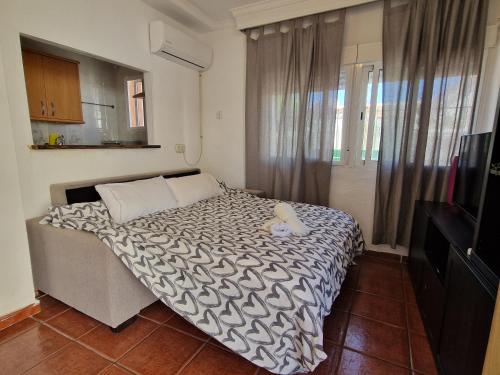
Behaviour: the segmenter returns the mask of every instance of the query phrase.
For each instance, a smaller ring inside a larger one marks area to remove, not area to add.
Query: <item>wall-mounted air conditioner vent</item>
[[[212,62],[213,51],[211,47],[203,43],[181,31],[161,21],[154,21],[150,23],[150,42],[151,52],[157,55],[185,66],[198,71],[204,71],[208,69]]]

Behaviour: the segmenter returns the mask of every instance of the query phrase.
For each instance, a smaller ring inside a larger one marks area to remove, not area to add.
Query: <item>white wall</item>
[[[0,21],[0,41],[4,50],[3,57],[6,85],[10,101],[10,107],[14,129],[14,141],[18,162],[25,217],[37,216],[45,211],[49,202],[49,184],[56,182],[164,169],[185,167],[182,156],[174,152],[174,143],[190,143],[190,139],[185,139],[184,128],[198,122],[198,73],[149,54],[148,22],[153,19],[167,18],[138,0],[74,0],[70,1],[52,0],[41,2],[34,0],[26,0],[18,2],[3,2]],[[163,145],[161,150],[116,150],[30,151],[26,146],[32,143],[19,42],[19,33],[31,35],[149,72],[146,76],[148,126],[150,131],[150,142]]]
[[[2,174],[2,196],[9,199],[7,210],[2,209],[0,218],[2,222],[2,251],[8,251],[0,263],[1,286],[0,295],[0,316],[13,310],[23,307],[33,302],[33,287],[29,270],[30,265],[25,233],[19,227],[19,220],[39,215],[45,212],[49,204],[49,184],[59,182],[186,167],[181,154],[176,154],[173,147],[177,143],[187,143],[189,149],[196,149],[191,139],[187,139],[191,129],[197,126],[199,118],[198,99],[198,73],[150,54],[149,49],[148,24],[150,20],[157,19],[173,22],[138,0],[45,0],[24,0],[20,1],[2,1],[0,16],[0,43],[4,72],[1,76],[0,88],[7,91],[8,106],[3,93],[0,99],[1,117],[10,112],[12,135],[3,129],[9,122],[2,119],[2,170],[7,167],[9,174]],[[19,37],[20,33],[46,40],[125,65],[145,71],[147,115],[150,143],[161,144],[162,149],[36,151],[27,149],[32,139],[26,95]],[[16,196],[19,186],[4,186],[5,180],[19,181],[21,196]],[[16,230],[3,226],[4,221],[10,221],[14,214]],[[15,285],[16,298],[10,296]],[[14,235],[11,244],[4,242]],[[21,269],[17,273],[15,266],[18,262]],[[2,282],[4,277],[9,277],[9,283]],[[11,291],[3,290],[8,285]]]
[[[382,42],[382,28],[383,4],[382,0],[350,8],[347,8],[344,31],[344,46],[350,46],[358,44]]]
[[[7,96],[4,79],[2,62],[0,58],[0,131],[2,135],[0,139],[0,177],[0,213],[0,237],[2,241],[0,248],[0,316],[26,306],[35,302],[26,232],[25,228],[16,158],[14,146],[12,142],[12,127]]]
[[[246,38],[243,33],[232,29],[228,29],[205,34],[202,38],[214,47],[214,59],[212,67],[202,75],[202,107],[204,151],[201,164],[202,169],[206,170],[223,179],[229,186],[238,187],[245,186],[245,77],[246,51]],[[220,120],[216,118],[217,111],[221,111],[222,116]]]
[[[500,11],[500,0],[491,0],[488,15],[488,25],[485,44],[485,53],[483,57],[483,71],[481,79],[481,83],[479,93],[479,99],[477,115],[474,132],[487,132],[492,130],[494,123],[495,110],[497,105],[500,86],[500,40],[499,33]]]

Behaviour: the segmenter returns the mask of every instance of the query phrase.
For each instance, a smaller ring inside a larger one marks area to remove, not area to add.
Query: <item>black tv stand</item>
[[[494,309],[497,286],[491,284],[473,259],[475,255],[469,250],[472,246],[476,222],[459,207],[446,204],[421,201],[416,201],[410,248],[409,269],[418,304],[437,364],[442,374],[451,375],[461,374],[468,375],[481,374]]]

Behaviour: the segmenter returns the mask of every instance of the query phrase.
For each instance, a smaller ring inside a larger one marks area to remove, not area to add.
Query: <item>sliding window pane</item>
[[[381,133],[382,115],[383,91],[382,93],[383,85],[383,70],[379,70],[377,89],[376,108],[374,124],[373,133],[372,143],[371,158],[372,161],[377,161],[379,157],[380,141]]]
[[[339,80],[339,86],[337,98],[336,119],[335,123],[334,144],[333,153],[332,158],[333,162],[341,162],[342,158],[343,129],[344,125],[344,109],[345,105],[346,85],[346,72],[341,70]]]
[[[361,153],[361,160],[364,161],[366,160],[367,142],[368,138],[370,114],[371,108],[371,98],[373,79],[373,71],[369,71],[368,73],[366,93],[365,107],[362,114],[363,118],[363,133]]]

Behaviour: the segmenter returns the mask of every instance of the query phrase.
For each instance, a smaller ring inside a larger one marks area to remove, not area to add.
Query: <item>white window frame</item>
[[[370,117],[369,115],[368,129],[366,149],[365,160],[362,162],[365,164],[378,164],[378,160],[373,160],[371,159],[373,144],[373,137],[374,133],[376,112],[377,108],[378,94],[378,86],[382,71],[381,63],[371,65],[373,69],[372,89],[371,94]]]
[[[131,126],[130,115],[128,91],[128,82],[131,81],[142,80],[142,88],[145,93],[145,84],[143,76],[128,76],[124,78],[124,84],[125,96],[127,119],[127,125],[128,123],[127,130],[130,131],[144,131],[147,125],[146,120],[146,109],[145,100],[143,97],[143,108],[144,126],[140,126],[134,127]]]
[[[343,145],[346,149],[344,162],[341,164],[352,166],[358,165],[374,167],[378,164],[378,160],[371,160],[371,156],[376,110],[378,84],[380,73],[382,66],[382,62],[368,62],[370,63],[354,64],[350,65],[350,89],[349,94],[346,93],[346,101],[349,101],[348,121],[344,124],[346,131],[342,134],[348,134],[348,139],[343,141]],[[364,127],[367,89],[368,81],[368,71],[373,71],[370,112],[368,122],[368,129],[366,149],[365,160],[362,160],[363,131]]]
[[[333,154],[332,157],[332,165],[344,165],[348,164],[350,157],[350,152],[351,148],[349,144],[351,127],[350,126],[352,100],[351,98],[353,90],[354,64],[348,64],[346,65],[342,65],[340,70],[346,73],[345,82],[345,94],[344,109],[342,127],[342,132],[341,149],[340,160],[338,161],[333,160]]]

